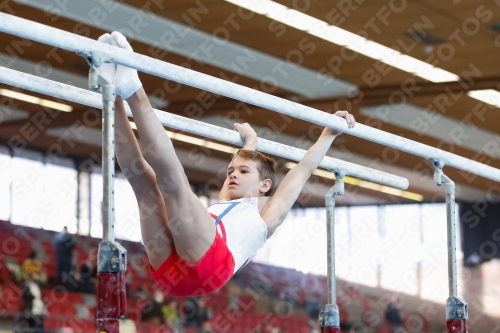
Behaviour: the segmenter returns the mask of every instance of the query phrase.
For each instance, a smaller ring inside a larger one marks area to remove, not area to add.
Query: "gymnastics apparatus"
[[[136,69],[143,72],[231,98],[327,127],[431,160],[435,168],[434,181],[437,186],[445,185],[447,218],[448,268],[449,296],[446,302],[446,324],[448,333],[467,333],[467,303],[457,296],[456,244],[455,225],[455,183],[444,174],[442,168],[447,165],[496,181],[500,181],[500,170],[451,153],[360,124],[348,129],[345,120],[327,113],[227,81],[105,44],[88,38],[6,14],[0,12],[0,31],[76,53],[85,58],[90,65],[89,86],[91,90],[101,89],[103,95],[39,77],[0,67],[0,82],[9,85],[103,110],[103,238],[98,251],[97,320],[97,332],[119,333],[118,322],[126,313],[125,277],[126,265],[126,251],[114,238],[114,117],[115,88],[99,74],[99,65],[110,62]],[[324,333],[340,333],[339,309],[336,303],[334,224],[335,196],[344,194],[343,176],[349,175],[400,189],[408,188],[408,179],[325,156],[320,166],[333,172],[336,178],[335,184],[326,196],[327,217],[328,303],[320,312],[320,324]],[[161,111],[155,110],[156,115],[164,126],[240,146],[244,143],[237,132]],[[257,150],[266,153],[298,162],[304,154],[303,150],[259,138]],[[128,117],[133,115],[126,105]]]

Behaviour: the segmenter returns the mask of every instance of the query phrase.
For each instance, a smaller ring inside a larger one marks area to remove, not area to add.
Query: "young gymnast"
[[[312,172],[317,168],[335,138],[340,132],[326,128],[317,141],[297,165],[287,173],[272,195],[275,184],[275,161],[256,151],[257,135],[248,124],[234,124],[246,145],[234,155],[227,169],[227,177],[219,196],[220,201],[207,209],[193,192],[165,129],[154,113],[135,70],[120,65],[104,64],[101,68],[102,75],[116,86],[115,129],[117,133],[115,143],[117,160],[132,187],[138,202],[142,236],[150,263],[150,272],[164,291],[175,296],[196,296],[210,293],[220,288],[242,267],[251,260],[285,218]],[[100,37],[99,41],[132,51],[131,46],[122,34],[114,32]],[[139,135],[141,146],[137,142],[125,112],[123,99],[126,99],[132,111]],[[339,111],[334,114],[345,119],[349,127],[355,126],[354,117],[345,111]],[[128,140],[118,140],[119,135]]]

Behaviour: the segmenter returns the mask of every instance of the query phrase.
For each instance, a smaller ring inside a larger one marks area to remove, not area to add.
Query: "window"
[[[12,159],[9,152],[8,148],[4,146],[0,146],[0,220],[9,221],[11,216],[11,207],[12,203],[11,192],[12,174],[13,170],[12,165]]]
[[[378,282],[377,275],[377,266],[380,262],[380,240],[378,228],[378,207],[374,206],[367,206],[363,207],[357,207],[347,208],[350,212],[350,218],[348,219],[349,231],[349,242],[340,238],[337,243],[348,243],[349,258],[348,263],[349,267],[339,267],[339,273],[341,268],[347,270],[346,278],[351,281],[365,285],[376,286]],[[347,266],[345,263],[343,266]]]
[[[77,228],[76,214],[77,210],[77,174],[73,160],[61,158],[56,162],[45,163],[43,153],[27,150],[15,150],[11,165],[12,183],[12,207],[11,222],[15,224],[58,231],[64,226],[68,226],[68,232],[75,233]]]
[[[115,180],[115,238],[139,242],[142,240],[138,205],[132,188],[126,179],[119,174]],[[103,192],[103,178],[101,172],[97,170],[91,174],[91,219],[90,236],[98,238],[102,238],[103,234],[102,206]]]
[[[425,299],[441,301],[447,298],[448,289],[447,278],[447,221],[445,204],[422,204],[420,205],[390,205],[386,206],[340,207],[335,208],[335,228],[336,274],[338,278],[364,285],[381,287],[386,289],[419,296]],[[284,222],[255,258],[255,262],[294,269],[308,273],[326,275],[327,263],[326,210],[322,208],[292,210]],[[459,233],[457,229],[457,258],[461,256]],[[457,214],[457,228],[459,224]]]
[[[422,247],[421,240],[421,210],[420,205],[392,205],[384,207],[383,219],[384,223],[384,231],[382,237],[381,247],[378,250],[381,262],[381,286],[386,289],[398,291],[410,294],[416,295],[418,290],[417,271],[419,262],[421,262]]]

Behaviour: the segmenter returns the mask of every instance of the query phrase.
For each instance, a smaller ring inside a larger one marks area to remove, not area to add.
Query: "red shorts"
[[[194,296],[199,296],[211,293],[219,289],[232,277],[235,264],[234,259],[226,244],[224,227],[221,222],[222,237],[216,229],[214,242],[207,252],[196,265],[191,265],[179,256],[174,247],[171,254],[159,268],[155,272],[150,265],[150,272],[163,290],[170,295],[181,297]]]

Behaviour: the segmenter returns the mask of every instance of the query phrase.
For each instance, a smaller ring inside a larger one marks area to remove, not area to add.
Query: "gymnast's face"
[[[261,196],[266,192],[266,181],[260,180],[259,172],[257,168],[257,162],[242,158],[238,156],[231,162],[228,168],[228,179],[229,177],[227,192],[230,200],[246,197]]]

